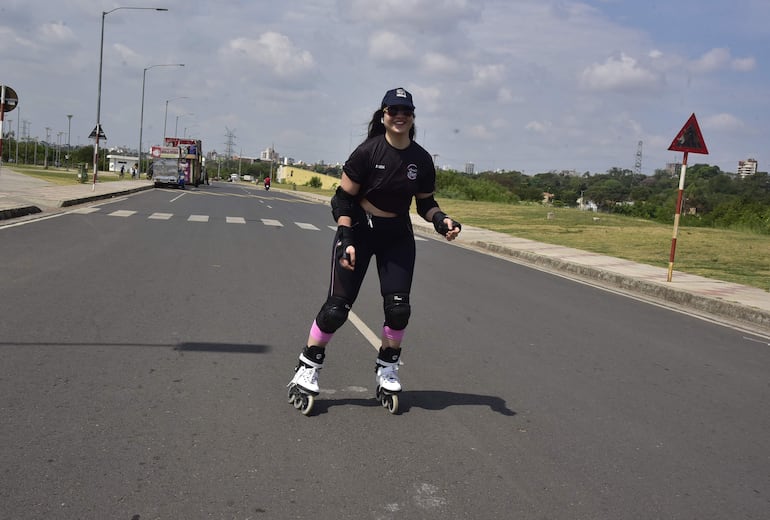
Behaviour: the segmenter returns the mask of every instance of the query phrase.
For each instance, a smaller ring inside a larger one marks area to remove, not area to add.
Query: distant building
[[[665,170],[670,174],[673,176],[678,176],[681,172],[681,170],[682,164],[677,162],[678,163],[667,163],[666,166]]]
[[[119,172],[122,166],[125,173],[129,172],[130,168],[137,164],[139,159],[138,156],[109,154],[107,155],[108,165],[108,171],[113,172]]]
[[[280,156],[273,147],[270,147],[260,153],[260,160],[263,161],[280,162]]]
[[[471,162],[467,162],[465,165],[465,173],[471,175],[475,174],[475,164]]]
[[[738,163],[738,169],[737,173],[742,177],[755,174],[757,173],[757,160],[753,158],[750,158],[746,160],[740,160]]]

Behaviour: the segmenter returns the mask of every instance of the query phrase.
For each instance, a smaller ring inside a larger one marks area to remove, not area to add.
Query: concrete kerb
[[[64,200],[59,201],[59,207],[67,207],[80,204],[122,196],[131,194],[147,190],[154,188],[154,186],[150,184],[151,185],[144,185],[109,193],[104,193]]]
[[[39,207],[32,205],[21,206],[11,207],[7,209],[0,209],[0,220],[12,219],[26,216],[36,214],[42,212],[42,211]]]
[[[745,324],[753,328],[757,326],[770,329],[770,313],[741,304],[695,294],[659,283],[642,280],[602,269],[563,260],[527,251],[517,250],[497,244],[477,240],[469,242],[474,246],[494,253],[519,259],[527,263],[536,265],[552,270],[571,274],[625,291],[638,294],[707,314],[729,318]]]

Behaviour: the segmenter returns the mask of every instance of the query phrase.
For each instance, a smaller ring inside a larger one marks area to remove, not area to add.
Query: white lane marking
[[[244,217],[233,217],[227,216],[226,218],[226,222],[232,224],[245,224],[246,222]]]
[[[350,311],[348,317],[349,320],[356,328],[374,348],[378,352],[381,345],[381,340],[354,312]]]
[[[309,223],[295,222],[296,225],[302,229],[309,230],[319,230],[319,228],[314,225]]]
[[[126,210],[117,210],[108,214],[109,216],[122,217],[128,217],[133,215],[137,212],[136,211]]]
[[[179,199],[185,195],[187,194],[185,193],[181,193],[181,194],[174,198],[170,200],[170,202],[174,202]]]
[[[81,208],[71,211],[71,213],[82,214],[88,214],[96,212],[100,210],[102,208],[96,207],[84,207],[86,208]]]
[[[190,215],[188,219],[187,220],[191,222],[208,222],[209,220],[209,216],[207,215]]]
[[[164,220],[168,220],[174,215],[171,213],[166,213],[156,212],[154,213],[147,218],[149,219]]]
[[[283,224],[277,220],[271,219],[261,219],[262,223],[267,226],[270,226],[283,227]]]

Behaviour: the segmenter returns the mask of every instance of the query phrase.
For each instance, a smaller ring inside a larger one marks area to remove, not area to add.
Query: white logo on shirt
[[[379,169],[384,170],[386,169],[386,166],[381,164],[376,164],[375,167],[375,169]]]
[[[417,165],[416,165],[412,163],[408,165],[407,170],[407,178],[410,180],[414,180],[416,179],[418,174],[418,170]]]

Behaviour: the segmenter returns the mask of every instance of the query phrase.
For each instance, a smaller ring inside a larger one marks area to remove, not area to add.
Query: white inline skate
[[[287,396],[289,404],[291,404],[304,415],[309,415],[313,408],[315,397],[319,394],[318,373],[322,366],[323,358],[323,352],[308,356],[303,352],[299,357],[299,361],[295,369],[295,375],[287,386],[288,388]],[[320,360],[320,362],[312,361],[310,356]]]
[[[376,399],[392,414],[397,414],[399,406],[399,394],[402,389],[398,374],[399,361],[393,362],[386,362],[377,358],[376,367]]]

